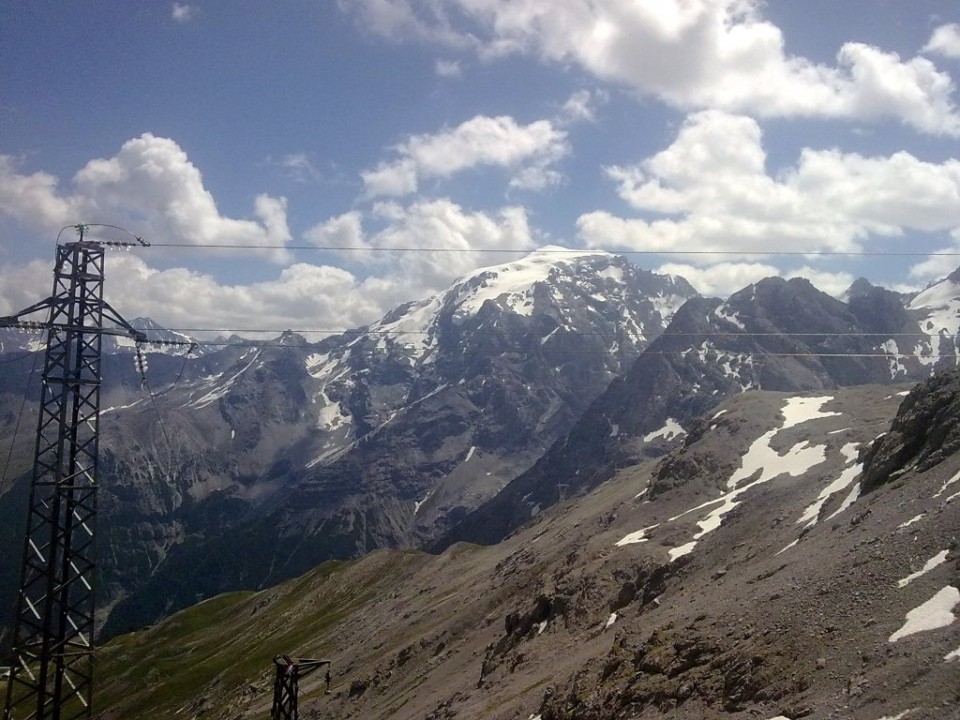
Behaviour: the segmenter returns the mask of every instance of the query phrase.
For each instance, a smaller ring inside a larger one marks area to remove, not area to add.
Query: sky
[[[426,297],[477,267],[508,261],[542,246],[620,251],[646,270],[682,274],[704,295],[724,296],[768,275],[803,276],[837,297],[857,276],[902,291],[919,290],[960,266],[960,5],[954,0],[331,0],[131,2],[126,1],[0,3],[0,314],[12,313],[50,294],[55,241],[62,228],[85,222],[119,226],[151,243],[150,247],[108,254],[105,297],[124,317],[147,316],[168,327],[205,331],[343,330],[370,323],[401,303]]]

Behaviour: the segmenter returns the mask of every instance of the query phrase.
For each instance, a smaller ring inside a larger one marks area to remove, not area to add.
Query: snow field
[[[888,641],[892,643],[910,635],[949,626],[956,619],[952,609],[960,602],[960,591],[955,587],[948,585],[942,589],[929,600],[907,613],[904,625],[889,637]]]
[[[832,396],[786,398],[780,411],[784,418],[783,422],[754,441],[742,459],[741,466],[727,481],[729,492],[669,518],[667,522],[675,522],[684,516],[713,507],[697,521],[698,530],[689,542],[668,550],[671,562],[692,552],[701,538],[721,526],[724,517],[740,504],[739,498],[743,493],[780,475],[786,474],[795,477],[802,475],[826,460],[826,445],[811,446],[807,440],[795,445],[782,455],[771,447],[771,441],[781,431],[813,420],[837,416],[841,413],[823,411],[824,405],[833,400]],[[850,486],[862,470],[856,462],[857,444],[847,443],[841,450],[847,466],[838,478],[822,490],[817,500],[805,510],[798,523],[815,524],[820,509],[830,496]],[[647,532],[654,526],[623,536],[615,545],[619,547],[647,541]],[[665,435],[677,421],[670,419],[662,429],[646,436],[645,441]],[[839,513],[855,500],[859,493],[858,484],[845,501]],[[720,411],[713,419],[720,417],[724,411]],[[750,477],[755,479],[744,484]]]

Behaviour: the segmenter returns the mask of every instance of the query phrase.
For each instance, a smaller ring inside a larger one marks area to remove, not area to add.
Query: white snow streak
[[[848,443],[840,450],[847,462],[847,466],[841,473],[839,477],[824,488],[813,503],[806,508],[801,516],[797,521],[797,524],[806,523],[805,527],[811,527],[817,523],[820,510],[826,501],[834,494],[850,486],[862,471],[862,464],[850,464],[857,458],[857,443]]]
[[[935,498],[940,497],[948,487],[959,480],[960,480],[960,470],[956,474],[946,481],[939,491],[933,496]]]
[[[139,399],[132,403],[127,405],[115,406],[104,409],[100,411],[101,415],[111,412],[113,412],[131,408],[139,404],[145,400],[143,399]]]
[[[655,439],[662,438],[667,440],[671,440],[678,436],[686,434],[686,432],[677,420],[672,418],[668,418],[664,426],[658,430],[652,432],[643,437],[644,442],[650,442]]]
[[[649,539],[646,534],[649,531],[657,527],[660,524],[655,524],[650,526],[629,534],[625,536],[615,544],[618,547],[645,542]]]
[[[246,372],[256,361],[261,351],[256,350],[250,362],[227,380],[211,391],[196,400],[192,400],[185,404],[184,407],[193,407],[199,409],[205,407],[226,395],[230,388],[244,372]],[[214,382],[220,378],[223,374],[220,374],[209,379]]]
[[[945,562],[949,551],[944,550],[928,560],[920,570],[913,573],[898,581],[898,588],[902,588]]]
[[[683,545],[669,550],[670,561],[672,562],[679,558],[692,552],[698,542],[694,540]]]
[[[779,555],[786,551],[795,546],[799,543],[799,540],[794,540],[776,553],[775,554],[775,555]]]
[[[949,626],[956,619],[952,611],[960,600],[960,590],[952,586],[946,586],[929,600],[906,614],[906,623],[888,638],[891,643],[913,634]]]
[[[825,446],[808,447],[808,441],[799,442],[782,456],[770,446],[771,439],[781,430],[815,419],[833,416],[840,413],[824,413],[821,408],[833,398],[827,396],[818,398],[788,397],[781,411],[784,417],[783,425],[765,433],[753,443],[743,458],[741,467],[732,475],[726,485],[733,489],[718,498],[703,503],[669,519],[671,523],[684,516],[711,506],[717,506],[698,520],[697,524],[700,529],[693,537],[693,541],[669,551],[671,561],[692,551],[698,540],[721,525],[724,517],[739,505],[738,497],[747,491],[782,474],[794,476],[802,475],[825,460]],[[851,446],[846,446],[842,451],[849,462],[852,451]],[[743,486],[739,483],[752,477],[756,478]]]
[[[431,490],[424,496],[422,500],[418,501],[415,501],[414,516],[418,513],[423,504],[427,502],[434,492]]]
[[[717,307],[714,312],[716,316],[733,324],[742,330],[746,330],[746,327],[735,312],[730,312],[728,305],[725,303]]]
[[[854,503],[859,497],[861,489],[861,485],[858,481],[852,489],[839,508],[827,518],[828,520],[835,517],[844,511]]]
[[[903,529],[908,527],[914,524],[922,519],[925,515],[925,513],[921,513],[904,522],[897,526],[897,529]]]

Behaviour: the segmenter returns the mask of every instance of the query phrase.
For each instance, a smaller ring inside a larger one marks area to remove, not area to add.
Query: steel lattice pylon
[[[97,471],[102,338],[104,333],[131,336],[140,341],[145,339],[103,301],[104,244],[82,240],[84,226],[78,226],[81,241],[57,246],[53,296],[15,315],[0,319],[0,326],[28,325],[48,330],[36,443],[14,635],[14,653],[3,716],[5,720],[68,720],[91,717],[94,620],[94,530],[97,508]],[[46,323],[25,323],[21,316],[45,310],[49,313]],[[105,317],[119,327],[105,331],[102,325]]]
[[[298,709],[299,680],[307,675],[324,666],[328,667],[325,677],[327,694],[329,693],[330,679],[330,660],[321,660],[298,658],[283,655],[274,658],[275,671],[274,694],[271,712],[271,720],[299,720]]]

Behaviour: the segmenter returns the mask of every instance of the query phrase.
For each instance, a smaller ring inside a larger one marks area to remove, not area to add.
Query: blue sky
[[[625,251],[642,267],[684,274],[705,294],[726,294],[769,274],[804,275],[836,295],[859,275],[897,289],[919,288],[960,266],[960,248],[960,93],[960,6],[947,0],[390,0],[128,2],[73,3],[4,3],[0,17],[0,312],[12,312],[49,293],[54,238],[63,225],[93,221],[120,225],[155,243],[153,248],[110,256],[106,296],[126,316],[148,315],[166,326],[188,328],[347,328],[370,322],[401,302],[426,296],[472,269],[515,257],[508,253],[548,244]],[[389,252],[390,248],[440,248],[442,252]],[[917,255],[836,255],[848,251]]]

